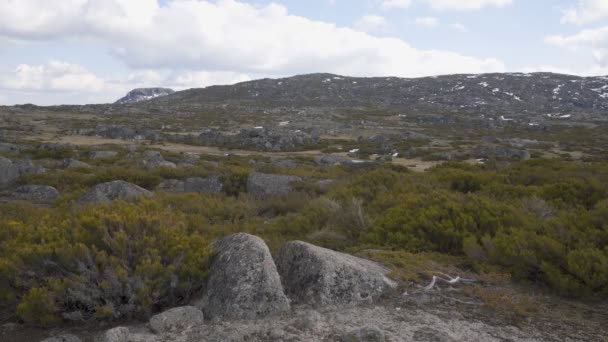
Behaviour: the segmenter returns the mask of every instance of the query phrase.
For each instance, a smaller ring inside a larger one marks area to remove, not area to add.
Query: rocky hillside
[[[218,86],[182,91],[147,102],[145,106],[151,108],[166,108],[195,109],[203,105],[219,104],[226,105],[244,105],[268,108],[285,107],[383,108],[413,112],[438,112],[525,113],[536,113],[558,117],[572,113],[606,113],[608,109],[608,77],[583,77],[546,73],[535,73],[529,74],[515,73],[497,74],[451,75],[410,79],[390,77],[376,78],[363,78],[347,77],[329,74],[312,74],[280,79],[264,79],[227,86]]]
[[[117,104],[130,104],[148,100],[168,95],[174,93],[174,90],[166,88],[139,88],[131,91],[124,97],[115,102]]]

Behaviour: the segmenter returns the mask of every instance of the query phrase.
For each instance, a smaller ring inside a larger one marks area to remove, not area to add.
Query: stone
[[[198,193],[217,194],[222,192],[223,188],[223,184],[219,176],[210,176],[205,178],[198,177],[188,178],[184,181],[173,179],[163,181],[158,187],[158,190],[173,193]]]
[[[381,331],[376,328],[366,327],[362,327],[364,328],[357,329],[350,332],[341,336],[340,341],[343,342],[385,342],[385,336]]]
[[[185,330],[195,326],[202,325],[204,321],[204,316],[201,310],[193,306],[185,306],[171,309],[152,317],[149,323],[152,331],[158,334],[178,330]]]
[[[94,203],[106,203],[118,199],[127,199],[136,198],[144,196],[152,196],[151,192],[134,184],[132,184],[122,180],[118,180],[95,185],[92,189],[78,198],[77,201],[83,203],[91,202]]]
[[[77,160],[75,159],[68,158],[61,161],[57,164],[57,167],[62,169],[79,168],[90,168],[91,166],[92,165]]]
[[[439,331],[428,327],[423,329],[420,329],[414,332],[413,339],[420,342],[448,342],[455,341],[445,332]]]
[[[107,330],[104,334],[103,332],[102,336],[98,340],[98,342],[131,342],[130,337],[130,332],[129,328],[125,327],[118,327]]]
[[[275,167],[282,169],[292,169],[297,167],[298,165],[296,161],[291,159],[279,159],[281,160],[276,160],[272,162],[272,165]]]
[[[336,155],[325,155],[321,156],[315,157],[315,163],[319,166],[332,166],[343,165],[348,163],[352,160],[350,158]]]
[[[247,185],[247,192],[258,198],[265,198],[270,196],[287,194],[293,191],[294,183],[301,181],[300,177],[285,175],[280,175],[257,173],[252,173],[248,176]]]
[[[11,143],[8,143],[0,142],[0,152],[11,153],[17,153],[21,151],[23,149],[19,146]]]
[[[59,197],[59,193],[56,188],[50,186],[38,185],[25,185],[19,187],[12,191],[9,197],[15,200],[20,200],[29,201],[37,203],[50,203],[54,201]]]
[[[165,160],[162,155],[159,151],[147,151],[142,155],[144,156],[143,165],[147,170],[149,170],[161,167],[176,168],[176,164]]]
[[[285,296],[277,269],[267,246],[263,240],[255,236],[243,233],[228,236],[216,242],[213,246],[216,253],[210,269],[206,295],[203,300],[203,310],[206,317],[224,319],[255,319],[281,313],[290,310],[289,299]]]
[[[80,338],[74,335],[70,334],[63,334],[65,335],[60,335],[47,338],[41,341],[42,342],[81,342]]]
[[[325,193],[329,191],[332,186],[335,182],[335,180],[330,179],[326,179],[324,180],[320,180],[316,182],[317,189],[322,193]]]
[[[353,256],[337,252],[300,241],[287,242],[276,255],[277,268],[288,296],[298,304],[308,304],[314,307],[320,307],[330,305],[369,303],[378,298],[384,293],[396,287],[396,283],[385,276],[390,270],[374,262]]]
[[[13,162],[9,159],[0,156],[0,187],[4,187],[8,186],[12,184],[20,177],[24,175],[35,173],[40,173],[45,171],[45,169],[41,167],[34,165],[31,160],[21,160]]]
[[[319,312],[312,310],[307,310],[300,313],[293,322],[292,325],[295,328],[303,332],[311,332],[318,331],[323,322],[323,318]]]
[[[115,157],[118,155],[118,152],[114,151],[94,151],[90,153],[90,158],[95,160],[98,159],[103,159]]]

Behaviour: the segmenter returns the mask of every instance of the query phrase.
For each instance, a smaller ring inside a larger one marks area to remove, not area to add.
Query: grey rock
[[[22,200],[29,201],[37,203],[50,203],[56,200],[59,196],[59,192],[54,187],[41,185],[25,185],[17,188],[11,192],[10,197],[15,200]]]
[[[106,331],[98,338],[98,342],[131,342],[130,337],[130,332],[129,328],[125,327],[117,327]]]
[[[144,154],[143,167],[149,170],[161,167],[176,168],[176,164],[165,160],[160,152],[156,151],[145,151]]]
[[[183,160],[181,164],[186,165],[196,165],[200,160],[200,156],[196,154],[192,153],[185,153],[184,156]]]
[[[202,325],[204,321],[204,316],[201,310],[193,306],[185,306],[171,309],[152,317],[149,323],[152,331],[156,333],[162,333],[177,330],[185,330],[194,326]]]
[[[527,160],[531,158],[529,151],[525,150],[511,148],[501,147],[490,147],[480,146],[473,151],[474,158],[487,158],[508,159]]]
[[[114,139],[133,140],[139,141],[140,140],[146,140],[157,141],[161,139],[161,134],[154,130],[141,127],[135,127],[112,125],[99,125],[93,129],[79,129],[71,131],[70,134],[74,135],[97,136]]]
[[[317,311],[311,310],[307,310],[300,313],[295,319],[291,326],[297,329],[304,332],[317,331],[322,326],[323,322],[323,317]]]
[[[336,181],[331,179],[327,179],[325,180],[320,180],[316,182],[316,185],[319,190],[320,191],[324,193],[328,191],[335,182]]]
[[[198,138],[199,142],[206,145],[226,146],[266,151],[281,151],[292,150],[307,146],[311,146],[319,143],[319,136],[317,132],[310,133],[283,128],[252,128],[250,129],[243,129],[237,134],[228,135],[211,129],[206,129],[202,131]]]
[[[41,167],[34,165],[31,160],[20,160],[14,162],[6,158],[0,156],[0,187],[4,187],[12,184],[20,177],[24,175],[35,173],[40,173],[45,171],[45,169]]]
[[[17,153],[21,151],[22,149],[19,145],[11,144],[13,143],[8,143],[0,142],[0,152],[11,153]]]
[[[283,291],[279,275],[269,250],[262,239],[248,234],[238,233],[224,238],[216,242],[213,247],[216,252],[209,274],[206,294],[203,301],[203,309],[206,316],[213,318],[236,319],[255,319],[287,311],[290,307],[289,301]]]
[[[341,342],[384,342],[385,338],[384,333],[376,328],[365,327],[363,328],[354,330],[348,333],[343,335],[340,339]]]
[[[90,158],[95,160],[98,159],[103,159],[110,158],[114,157],[118,155],[118,152],[114,151],[94,151],[90,153]]]
[[[272,162],[272,165],[275,167],[282,169],[292,169],[297,167],[298,165],[296,161],[291,159],[282,159],[280,160],[276,160]]]
[[[258,198],[263,198],[275,195],[282,195],[293,191],[294,182],[302,181],[300,177],[284,175],[278,175],[258,173],[252,173],[248,176],[247,185],[247,192]]]
[[[329,305],[369,303],[376,299],[384,293],[396,287],[396,283],[385,276],[389,270],[374,262],[323,248],[299,241],[294,241],[286,244],[281,248],[276,257],[277,268],[288,296],[297,303],[308,304],[318,307]]]
[[[335,166],[347,164],[352,160],[350,158],[336,155],[322,155],[324,156],[319,156],[315,157],[315,163],[320,166]]]
[[[187,178],[185,181],[173,179],[163,181],[158,187],[158,190],[173,193],[201,193],[214,194],[221,193],[223,189],[223,184],[219,176],[210,176],[205,178],[197,177]]]
[[[414,332],[413,337],[414,341],[425,342],[450,342],[455,340],[450,337],[447,333],[430,328],[432,327],[428,327],[423,329],[420,329]]]
[[[136,198],[144,196],[152,196],[151,192],[134,184],[129,183],[121,180],[118,180],[96,185],[88,192],[79,197],[77,201],[83,203],[89,202],[98,203],[105,203],[110,202],[116,199],[125,199]]]
[[[42,342],[81,342],[80,338],[74,335],[70,334],[63,334],[65,335],[60,335],[47,338],[41,341]]]
[[[75,159],[68,158],[63,160],[58,163],[57,167],[62,169],[79,168],[90,168],[91,166],[90,164],[79,161]]]

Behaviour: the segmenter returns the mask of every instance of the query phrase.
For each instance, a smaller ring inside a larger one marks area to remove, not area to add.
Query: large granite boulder
[[[151,196],[151,192],[134,184],[132,184],[122,180],[118,180],[96,185],[88,192],[79,197],[77,201],[83,203],[91,202],[94,203],[106,203],[118,199],[125,199],[136,198],[144,196]]]
[[[125,327],[116,327],[111,329],[110,329],[103,333],[97,340],[99,342],[130,342],[131,334],[129,328]]]
[[[390,289],[396,287],[396,283],[385,276],[389,270],[374,262],[312,245],[301,241],[293,241],[284,245],[276,256],[277,267],[287,294],[291,299],[298,303],[309,304],[316,307],[331,305],[369,303]]]
[[[203,310],[206,317],[225,319],[255,319],[287,311],[290,307],[289,300],[284,294],[279,275],[269,250],[267,246],[262,239],[248,234],[238,233],[224,238],[216,242],[213,247],[216,253],[210,271],[206,294],[203,300]]]
[[[20,200],[33,202],[38,203],[51,203],[56,200],[59,196],[59,192],[54,187],[41,185],[25,185],[17,188],[10,193],[8,197],[12,200]]]
[[[176,164],[165,160],[161,153],[158,151],[147,151],[143,153],[144,158],[142,163],[145,169],[149,170],[161,167],[176,168]]]
[[[164,181],[158,186],[158,190],[173,193],[201,193],[214,194],[221,193],[223,189],[223,184],[219,176],[210,176],[205,178],[197,177],[188,178],[184,180],[169,179]]]
[[[13,162],[9,159],[0,156],[0,187],[5,187],[12,184],[20,177],[27,174],[37,173],[44,172],[44,168],[34,165],[31,160],[21,160]]]
[[[195,326],[202,325],[204,321],[204,316],[201,310],[193,306],[185,306],[171,309],[157,315],[153,316],[150,320],[149,324],[152,331],[158,334],[179,330],[185,330]]]
[[[279,175],[259,173],[252,173],[248,176],[247,185],[247,192],[258,198],[263,198],[276,195],[283,195],[293,191],[295,183],[301,181],[300,177],[285,175]]]

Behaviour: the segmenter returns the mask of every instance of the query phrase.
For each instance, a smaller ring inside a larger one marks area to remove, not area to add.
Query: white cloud
[[[599,20],[608,17],[608,0],[579,0],[577,7],[571,7],[565,10],[562,17],[562,22],[564,23],[583,24]]]
[[[365,32],[371,32],[384,31],[388,29],[389,25],[387,21],[384,17],[376,15],[366,15],[357,20],[357,21],[354,25],[355,29]]]
[[[424,3],[433,9],[438,10],[447,10],[464,11],[479,10],[486,7],[503,7],[512,4],[514,0],[384,0],[382,3],[382,7],[386,9],[396,8],[407,9],[412,5],[414,1],[418,1]]]
[[[196,71],[192,72],[189,72],[171,75],[164,83],[175,89],[179,89],[195,87],[205,87],[213,85],[224,85],[237,83],[252,80],[248,75],[231,72],[218,72]]]
[[[451,25],[450,24],[450,28],[454,30],[459,32],[464,33],[468,32],[468,28],[461,23],[457,22],[456,22]]]
[[[104,84],[97,76],[81,66],[58,61],[52,61],[44,65],[33,65],[22,64],[16,67],[12,72],[0,74],[0,87],[7,89],[25,90],[75,91],[74,90],[95,92],[103,90]]]
[[[608,42],[608,26],[596,29],[589,29],[583,30],[573,35],[568,36],[560,35],[553,35],[546,38],[545,41],[550,44],[562,47],[573,47],[592,46],[596,46],[604,44]]]
[[[0,103],[9,104],[37,102],[35,104],[57,104],[57,98],[68,99],[69,103],[77,104],[113,102],[131,89],[144,87],[165,86],[178,90],[196,87],[204,87],[212,85],[231,84],[249,80],[249,76],[242,74],[227,72],[186,71],[182,72],[147,70],[138,71],[119,79],[103,79],[82,66],[61,61],[51,61],[45,64],[39,65],[20,64],[10,72],[0,72],[0,89],[3,95],[0,99]]]
[[[113,47],[112,54],[134,69],[174,69],[215,72],[228,72],[247,75],[287,75],[321,71],[364,76],[372,75],[421,76],[460,72],[471,73],[504,71],[503,63],[495,59],[464,56],[454,52],[435,50],[419,50],[397,38],[379,38],[352,29],[288,14],[286,7],[276,4],[257,6],[231,0],[206,1],[174,0],[161,7],[155,0],[66,0],[56,7],[48,4],[58,1],[40,0],[11,1],[15,6],[0,5],[0,18],[7,18],[0,25],[0,35],[33,39],[61,39],[67,36],[83,36],[101,41]],[[28,11],[36,12],[34,20],[26,20]],[[505,2],[509,0],[477,1],[474,3]]]
[[[608,66],[608,26],[599,28],[583,30],[573,35],[568,36],[558,35],[549,36],[545,40],[546,43],[561,47],[575,49],[585,49],[589,50],[591,55],[593,56],[600,67],[604,67]]]
[[[415,19],[415,23],[420,26],[430,27],[434,27],[438,25],[439,23],[439,19],[435,17],[418,17]]]
[[[405,9],[409,8],[412,4],[412,0],[384,0],[382,3],[382,8],[387,9]]]

